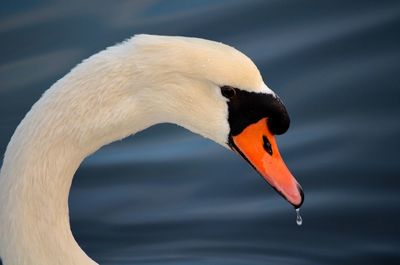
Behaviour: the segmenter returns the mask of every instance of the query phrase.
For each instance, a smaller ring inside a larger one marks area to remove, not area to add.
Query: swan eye
[[[222,87],[221,88],[221,92],[223,96],[229,99],[234,97],[236,94],[236,89],[230,86],[224,86]]]

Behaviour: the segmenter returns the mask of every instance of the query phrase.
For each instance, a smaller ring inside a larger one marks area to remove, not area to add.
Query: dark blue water
[[[296,226],[294,209],[279,196],[238,156],[213,143],[174,125],[158,125],[125,140],[105,147],[84,161],[75,178],[70,197],[71,222],[75,237],[85,251],[101,264],[177,264],[244,265],[279,264],[400,264],[400,119],[400,2],[396,1],[86,1],[38,1],[2,3],[0,9],[0,152],[3,153],[14,129],[30,107],[48,87],[84,58],[136,33],[195,36],[220,41],[234,46],[251,57],[259,67],[268,85],[281,95],[291,115],[292,125],[288,133],[278,138],[285,161],[305,190],[306,200],[302,208],[303,226]]]

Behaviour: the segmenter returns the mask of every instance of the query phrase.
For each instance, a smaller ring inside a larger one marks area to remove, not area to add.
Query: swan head
[[[133,64],[137,76],[142,76],[134,82],[142,82],[143,90],[150,90],[157,93],[145,93],[152,97],[142,99],[147,101],[146,105],[163,111],[155,113],[156,119],[178,124],[194,132],[202,135],[236,152],[242,157],[279,193],[296,208],[300,207],[303,202],[304,196],[301,188],[286,166],[280,155],[275,139],[275,135],[283,134],[288,130],[290,122],[288,112],[280,99],[264,82],[259,71],[253,62],[246,56],[234,48],[221,43],[196,38],[143,35],[137,35],[132,39],[134,46],[135,60]],[[151,85],[145,80],[152,80]]]

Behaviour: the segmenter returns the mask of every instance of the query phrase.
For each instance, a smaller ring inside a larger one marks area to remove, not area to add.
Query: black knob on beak
[[[273,106],[273,111],[271,115],[268,120],[268,127],[271,133],[277,135],[279,135],[285,133],[288,129],[290,125],[290,120],[289,115],[285,107],[282,102],[279,98],[276,98],[276,101],[274,101]]]

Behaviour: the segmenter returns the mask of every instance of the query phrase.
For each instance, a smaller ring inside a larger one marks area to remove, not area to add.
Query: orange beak
[[[263,118],[257,122],[248,126],[239,134],[235,136],[232,136],[232,147],[255,168],[270,185],[275,189],[288,201],[296,208],[299,208],[303,202],[304,198],[304,194],[301,187],[290,172],[282,159],[278,149],[274,135],[270,133],[267,124],[269,118]]]

